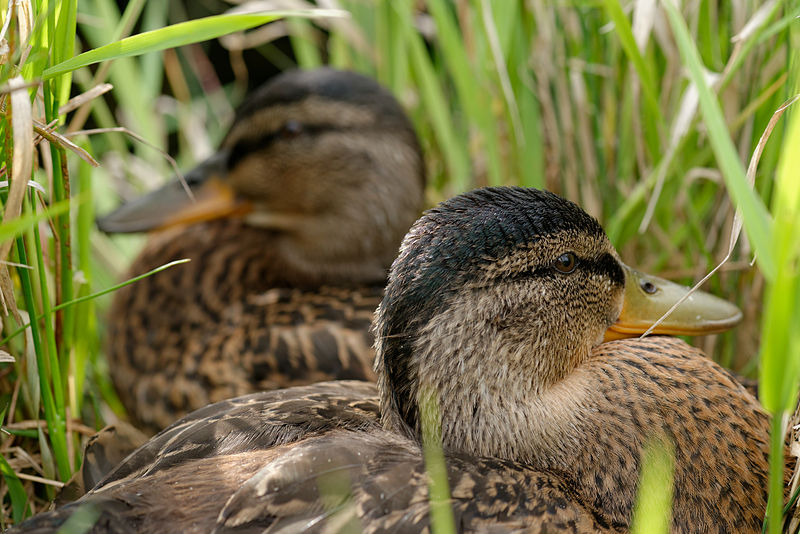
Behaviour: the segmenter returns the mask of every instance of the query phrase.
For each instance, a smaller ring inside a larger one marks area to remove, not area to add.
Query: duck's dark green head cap
[[[432,317],[445,311],[449,297],[470,283],[478,281],[483,271],[481,267],[504,258],[517,249],[531,245],[546,237],[565,232],[578,233],[592,237],[604,235],[604,231],[598,222],[575,204],[552,193],[531,188],[509,187],[495,187],[475,190],[452,198],[425,213],[413,226],[405,238],[391,270],[384,298],[379,310],[376,324],[381,370],[393,387],[399,411],[413,410],[414,403],[403,397],[410,394],[410,362],[420,327],[428,323]],[[617,268],[614,272],[622,285],[621,269]],[[404,420],[414,419],[414,413],[404,413]]]
[[[499,260],[518,248],[536,242],[544,237],[564,232],[577,232],[591,236],[603,235],[604,231],[598,222],[575,204],[552,193],[531,188],[511,187],[496,187],[479,189],[454,197],[427,211],[412,227],[401,246],[400,253],[393,265],[385,298],[407,300],[415,294],[424,299],[427,306],[449,288],[457,288],[471,276],[478,272],[476,266]]]

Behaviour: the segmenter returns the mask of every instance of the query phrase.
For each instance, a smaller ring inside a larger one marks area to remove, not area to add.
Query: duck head
[[[624,265],[598,222],[573,203],[548,192],[521,188],[486,188],[455,197],[430,210],[410,228],[391,270],[384,298],[376,314],[375,333],[382,417],[385,425],[419,437],[424,400],[433,393],[440,409],[443,445],[475,454],[518,459],[518,443],[535,437],[525,434],[513,420],[521,412],[517,407],[530,407],[529,413],[539,413],[543,405],[552,414],[565,406],[556,396],[569,396],[566,380],[607,337],[616,338],[640,334],[677,300],[679,286],[637,272]],[[664,322],[656,333],[703,333],[732,327],[742,316],[737,308],[706,293],[683,305],[682,315]]]
[[[138,232],[234,216],[273,235],[273,245],[291,268],[303,271],[329,271],[335,279],[337,273],[351,281],[381,281],[405,232],[419,214],[425,182],[424,163],[413,127],[396,99],[375,81],[355,73],[322,68],[308,71],[292,71],[281,74],[251,95],[237,111],[236,117],[218,152],[185,176],[193,194],[191,198],[177,180],[99,220],[97,225],[106,232]]]

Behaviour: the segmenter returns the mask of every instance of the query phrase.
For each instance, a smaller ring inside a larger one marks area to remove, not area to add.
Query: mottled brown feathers
[[[131,267],[131,272],[143,272],[171,260],[187,257],[193,260],[117,291],[109,319],[109,348],[112,374],[120,396],[136,421],[144,428],[155,430],[165,427],[181,415],[214,402],[255,391],[273,389],[329,379],[353,379],[374,380],[372,339],[368,331],[372,315],[380,300],[382,286],[370,285],[293,287],[292,273],[281,268],[280,260],[270,252],[270,234],[234,220],[219,220],[170,231],[154,237]]]
[[[605,510],[614,524],[625,525],[629,520],[641,467],[641,449],[648,438],[667,438],[675,444],[675,490],[673,506],[673,532],[759,532],[766,508],[769,418],[756,399],[726,372],[696,349],[675,338],[654,337],[643,340],[627,340],[601,344],[593,353],[585,369],[577,369],[578,373],[587,372],[596,380],[593,406],[586,406],[592,420],[581,429],[585,440],[575,456],[582,459],[557,468],[575,471],[575,482],[581,487],[592,488],[596,506]]]
[[[418,442],[379,427],[377,390],[370,384],[342,381],[256,394],[209,406],[180,421],[149,442],[78,503],[56,512],[66,516],[81,503],[96,502],[112,524],[132,526],[137,531],[168,532],[178,527],[185,532],[326,532],[348,524],[363,532],[424,532],[430,521],[428,481]],[[479,532],[627,532],[641,464],[642,447],[648,436],[668,436],[675,444],[676,462],[672,532],[758,532],[765,507],[768,417],[754,400],[724,370],[678,339],[657,337],[641,340],[626,340],[600,345],[578,372],[596,376],[580,427],[564,445],[568,460],[527,463],[446,452],[453,513],[459,530]]]
[[[80,501],[27,523],[27,533],[56,528],[78,507],[93,502],[101,513],[100,521],[92,531],[185,532],[322,532],[348,523],[363,532],[418,532],[429,524],[428,482],[418,443],[379,428],[377,392],[373,384],[342,381],[256,394],[212,405],[183,419],[151,440]],[[501,532],[543,526],[561,531],[564,526],[579,532],[606,531],[605,520],[588,506],[567,480],[512,462],[456,455],[449,458],[449,480],[457,524],[468,530]]]

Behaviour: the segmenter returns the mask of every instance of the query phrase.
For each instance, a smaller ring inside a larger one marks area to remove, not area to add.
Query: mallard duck
[[[368,331],[372,315],[379,302],[389,266],[406,231],[422,210],[425,171],[419,144],[412,125],[394,96],[374,81],[354,73],[324,68],[287,72],[272,80],[244,101],[217,153],[185,176],[197,200],[193,203],[178,181],[124,206],[97,222],[107,232],[138,232],[158,229],[129,269],[134,276],[174,260],[190,257],[191,261],[117,291],[108,320],[108,366],[123,403],[137,426],[153,433],[190,411],[216,401],[246,393],[334,379],[374,380],[372,339]]]
[[[680,339],[661,336],[603,342],[607,332],[637,324],[635,308],[626,304],[635,273],[623,265],[598,222],[569,201],[537,189],[487,188],[458,196],[427,212],[406,235],[375,318],[377,385],[355,381],[330,382],[254,394],[214,404],[188,415],[147,442],[79,501],[26,523],[21,530],[54,529],[83,506],[98,518],[93,532],[287,532],[310,531],[419,532],[429,528],[431,507],[421,436],[433,436],[442,444],[450,497],[435,501],[452,511],[458,531],[619,532],[629,529],[645,444],[652,440],[673,444],[675,456],[672,532],[758,532],[765,512],[769,418],[757,401],[727,372]]]

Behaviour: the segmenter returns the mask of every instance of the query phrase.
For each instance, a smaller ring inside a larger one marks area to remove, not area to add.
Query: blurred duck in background
[[[130,269],[132,277],[177,259],[190,258],[189,262],[123,288],[115,294],[109,318],[108,365],[118,392],[135,425],[149,432],[158,431],[185,414],[213,402],[251,392],[336,379],[374,380],[372,337],[367,331],[401,239],[422,209],[426,172],[417,136],[403,109],[392,95],[373,80],[354,73],[324,68],[283,73],[246,98],[218,152],[185,176],[194,200],[177,181],[122,207],[97,222],[104,232],[154,232]]]

